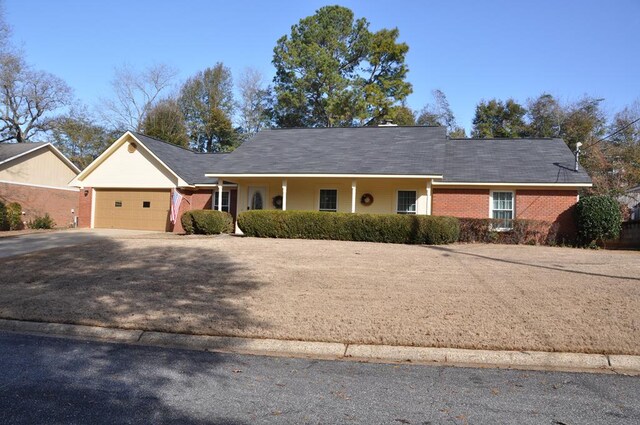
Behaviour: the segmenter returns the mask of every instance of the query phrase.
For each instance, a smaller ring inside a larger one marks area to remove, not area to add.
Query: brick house
[[[78,188],[69,187],[69,183],[81,171],[50,143],[19,143],[11,144],[5,143],[0,145],[0,200],[6,204],[12,202],[17,202],[21,205],[23,213],[23,221],[27,222],[38,216],[43,216],[46,212],[52,217],[58,227],[66,227],[73,224],[78,210]]]
[[[574,155],[561,139],[449,139],[443,127],[413,127],[381,126],[352,128],[277,129],[262,131],[230,154],[200,154],[136,133],[128,132],[76,178],[73,184],[81,188],[81,225],[99,227],[153,228],[159,230],[182,231],[179,223],[171,224],[168,218],[173,193],[181,193],[180,214],[188,209],[215,208],[235,213],[252,209],[312,210],[357,213],[431,214],[503,220],[503,228],[508,228],[511,219],[534,219],[557,223],[562,234],[574,231],[572,213],[580,188],[591,187],[591,180],[583,170],[574,171]],[[160,194],[156,202],[150,200],[154,190]],[[159,207],[152,219],[154,202]]]

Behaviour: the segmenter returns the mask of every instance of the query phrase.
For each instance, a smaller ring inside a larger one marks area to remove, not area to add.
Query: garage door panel
[[[169,227],[170,190],[108,190],[102,189],[96,191],[95,213],[94,226],[98,228],[111,228],[166,231]]]

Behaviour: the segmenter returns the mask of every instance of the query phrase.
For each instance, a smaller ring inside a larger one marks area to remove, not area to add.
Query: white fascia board
[[[501,183],[465,182],[450,182],[434,181],[433,184],[435,186],[468,186],[513,187],[557,187],[564,188],[587,187],[592,187],[592,183]]]
[[[258,178],[262,177],[267,178],[294,178],[298,177],[305,178],[378,178],[401,179],[441,179],[443,175],[399,175],[377,174],[224,174],[206,173],[204,177],[217,178]]]
[[[0,183],[14,185],[26,186],[31,187],[35,187],[47,189],[61,190],[70,191],[75,191],[75,192],[79,191],[79,188],[75,187],[63,187],[46,185],[27,183],[19,182],[4,180],[0,180]]]
[[[50,143],[46,143],[48,144],[44,146],[47,146],[51,148],[56,156],[57,156],[68,166],[78,174],[82,171],[76,166],[61,152],[52,144]]]

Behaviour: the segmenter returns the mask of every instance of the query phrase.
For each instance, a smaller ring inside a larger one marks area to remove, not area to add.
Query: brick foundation
[[[70,227],[73,223],[74,215],[78,213],[79,208],[78,201],[78,192],[70,190],[47,188],[6,183],[0,183],[0,200],[5,203],[18,202],[21,206],[24,214],[22,219],[25,223],[32,220],[37,216],[44,216],[47,212],[56,223],[56,227]],[[73,209],[75,213],[70,212]]]

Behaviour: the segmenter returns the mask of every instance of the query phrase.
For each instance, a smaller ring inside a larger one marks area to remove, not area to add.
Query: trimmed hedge
[[[618,239],[621,229],[622,217],[619,204],[614,198],[604,195],[599,196],[592,196],[581,198],[577,204],[576,209],[578,228],[578,236],[581,243],[585,245],[592,245],[605,242],[603,240]]]
[[[497,231],[492,229],[503,223],[503,220],[468,218],[460,218],[460,242],[477,243],[527,244],[530,245],[554,245],[557,243],[558,231],[558,224],[545,221],[518,219],[512,220],[513,229],[504,231]]]
[[[201,234],[208,235],[224,233],[229,233],[233,231],[233,218],[229,213],[215,210],[192,210],[184,213],[181,218],[181,224],[186,234]]]
[[[411,244],[445,244],[457,241],[459,233],[459,220],[452,217],[412,215],[378,214],[358,214],[302,211],[253,210],[238,214],[238,225],[245,235],[257,237],[280,238],[319,239]]]

